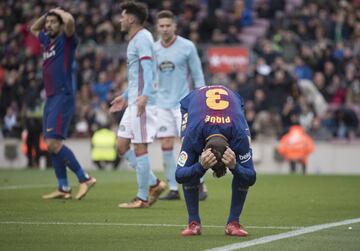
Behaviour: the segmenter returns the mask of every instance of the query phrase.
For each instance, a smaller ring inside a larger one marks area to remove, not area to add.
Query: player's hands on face
[[[230,169],[234,169],[236,165],[236,158],[235,154],[232,150],[231,148],[227,147],[227,148],[222,157],[222,162]]]
[[[210,148],[209,148],[202,152],[202,153],[200,157],[200,163],[204,169],[208,169],[215,165],[217,162],[215,155],[212,153]]]
[[[140,96],[138,97],[137,98],[137,102],[136,100],[137,108],[137,116],[139,117],[145,112],[145,108],[147,103],[147,98],[148,100],[147,96]]]
[[[125,109],[127,105],[127,101],[121,96],[116,97],[111,103],[111,106],[109,110],[110,113],[117,112]]]

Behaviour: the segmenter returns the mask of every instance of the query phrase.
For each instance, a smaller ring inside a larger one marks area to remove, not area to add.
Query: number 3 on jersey
[[[213,88],[215,89],[211,89],[206,92],[206,104],[210,109],[215,110],[223,110],[229,107],[229,101],[225,100],[223,100],[221,95],[225,95],[228,96],[228,92],[226,90],[219,88]]]

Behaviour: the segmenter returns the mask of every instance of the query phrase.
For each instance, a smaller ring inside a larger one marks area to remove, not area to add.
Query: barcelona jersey
[[[71,67],[75,58],[75,52],[77,44],[77,40],[75,36],[67,37],[65,33],[60,34],[54,41],[51,41],[49,36],[45,32],[41,31],[39,34],[39,40],[43,47],[43,79],[46,93],[47,97],[59,94],[74,94],[72,83],[72,71]]]
[[[252,159],[252,153],[249,127],[246,121],[243,109],[244,104],[243,100],[240,96],[224,86],[216,85],[202,87],[193,91],[181,100],[182,122],[181,128],[183,141],[181,151],[178,159],[176,175],[177,181],[180,183],[188,182],[199,179],[206,171],[201,165],[198,160],[205,146],[207,138],[211,135],[216,134],[220,134],[226,137],[230,147],[235,154],[237,163],[235,169],[230,171],[240,177],[243,186],[249,186],[255,182],[255,172]]]
[[[194,139],[197,138],[201,139],[215,133],[220,133],[229,138],[243,130],[250,136],[247,123],[245,119],[243,109],[244,103],[241,97],[224,86],[216,85],[211,86],[206,86],[192,92],[181,101],[182,121],[181,129],[182,137],[189,135]],[[200,134],[195,136],[194,133]]]

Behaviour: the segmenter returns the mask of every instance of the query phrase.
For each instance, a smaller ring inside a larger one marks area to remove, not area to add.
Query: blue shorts
[[[60,94],[48,97],[45,106],[43,120],[43,134],[45,139],[64,139],[67,137],[68,131],[70,125],[71,119],[75,109],[75,97],[71,94]]]

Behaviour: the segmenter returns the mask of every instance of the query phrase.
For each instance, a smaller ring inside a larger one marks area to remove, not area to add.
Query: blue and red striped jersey
[[[77,44],[77,40],[75,36],[67,37],[65,33],[60,34],[55,40],[51,41],[50,37],[46,33],[42,31],[39,34],[39,40],[43,47],[43,79],[46,93],[47,97],[62,93],[70,94],[74,94],[75,90],[73,89],[72,82],[72,65],[75,59],[75,52]]]
[[[220,127],[224,129],[233,127],[235,120],[237,125],[239,121],[243,121],[242,125],[243,129],[249,128],[244,118],[243,109],[244,103],[242,98],[236,93],[221,85],[213,85],[211,86],[206,86],[192,92],[181,101],[181,109],[183,118],[181,132],[182,130],[182,137],[185,136],[186,132],[190,127],[192,131],[196,128],[203,125],[213,125],[212,129]]]

